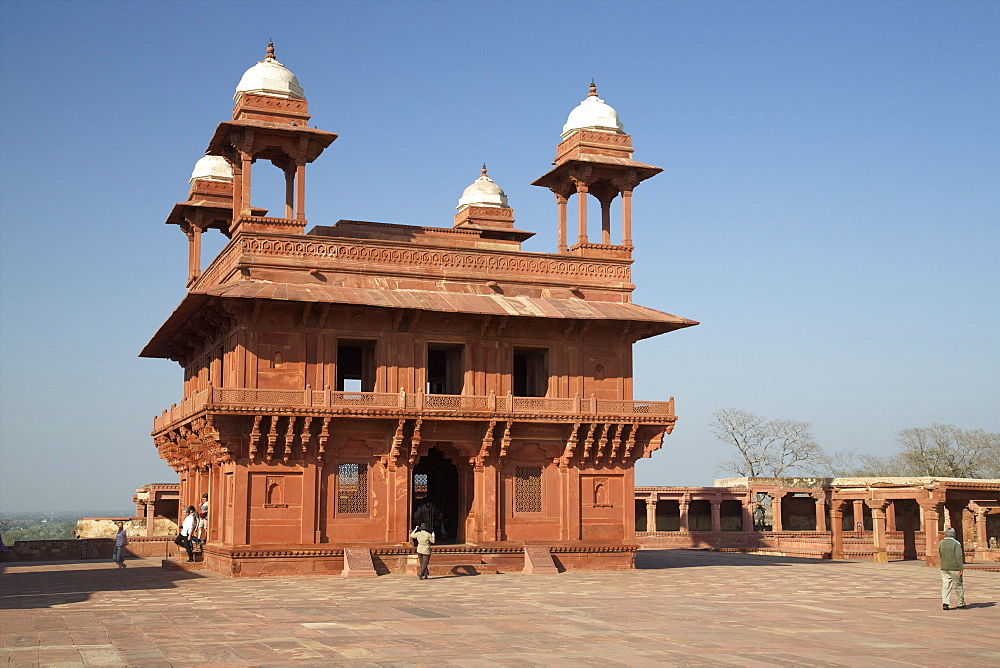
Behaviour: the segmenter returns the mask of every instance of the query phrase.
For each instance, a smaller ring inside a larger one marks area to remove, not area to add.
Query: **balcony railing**
[[[182,421],[207,408],[217,410],[246,409],[264,412],[295,410],[321,409],[348,414],[361,410],[371,410],[444,416],[450,413],[483,413],[485,417],[494,414],[526,417],[544,415],[591,417],[603,421],[674,417],[674,399],[663,402],[598,399],[594,397],[552,398],[518,397],[507,395],[440,395],[402,392],[396,393],[350,392],[307,389],[299,390],[210,388],[197,392],[180,403],[172,406],[154,419],[154,433]]]

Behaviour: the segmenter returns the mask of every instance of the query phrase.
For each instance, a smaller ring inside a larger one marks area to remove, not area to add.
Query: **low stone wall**
[[[829,559],[832,551],[831,534],[824,532],[722,532],[636,532],[636,540],[642,548],[675,549],[702,549],[775,555],[782,556]]]
[[[17,541],[10,545],[8,552],[0,553],[0,557],[4,561],[59,561],[74,560],[111,559],[113,554],[114,539],[77,539],[57,540]]]

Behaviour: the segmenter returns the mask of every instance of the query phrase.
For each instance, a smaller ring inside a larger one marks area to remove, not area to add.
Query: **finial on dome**
[[[274,52],[274,48],[273,41],[269,40],[266,53],[265,60],[277,60]]]
[[[487,176],[487,167],[485,161],[482,166],[481,173],[482,176]]]
[[[597,95],[597,91],[596,84],[594,79],[591,80],[590,87],[588,97],[596,97]]]

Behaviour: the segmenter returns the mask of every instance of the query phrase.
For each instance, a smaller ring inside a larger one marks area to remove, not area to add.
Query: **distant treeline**
[[[10,545],[18,541],[73,539],[78,520],[87,517],[130,517],[134,511],[52,511],[48,512],[5,512],[0,515],[0,533],[5,544]]]

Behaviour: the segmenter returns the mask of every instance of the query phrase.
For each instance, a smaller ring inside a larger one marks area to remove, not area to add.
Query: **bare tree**
[[[901,449],[896,454],[884,457],[848,451],[836,453],[831,456],[822,455],[816,459],[812,468],[815,474],[836,477],[926,476],[970,478],[1000,478],[1000,434],[976,430],[965,430],[952,425],[933,424],[925,428],[911,428],[900,431],[895,438]]]
[[[902,450],[894,457],[900,469],[911,475],[976,478],[1000,477],[1000,433],[991,433],[980,430],[965,430],[952,425],[935,424],[928,427],[905,429],[897,434],[897,440]]]
[[[812,464],[822,455],[822,450],[813,439],[810,423],[787,420],[774,420],[766,422],[759,416],[733,408],[724,408],[714,413],[713,432],[720,440],[735,447],[738,454],[732,459],[721,464],[718,468],[719,472],[732,471],[741,476],[756,477],[779,477]]]

